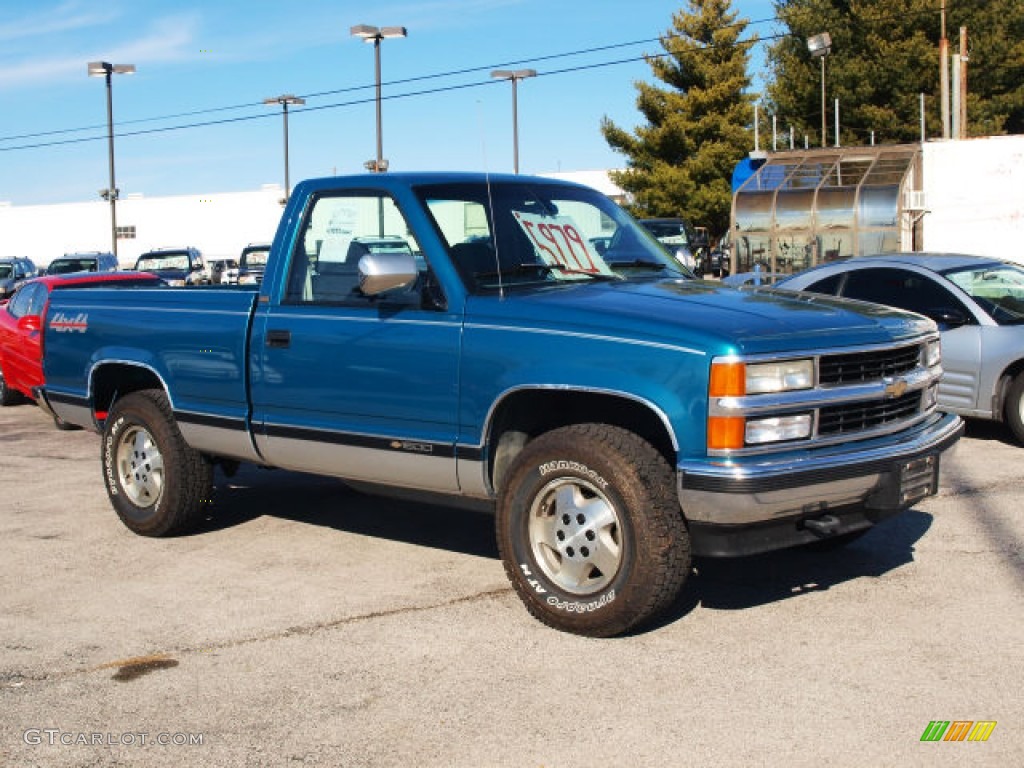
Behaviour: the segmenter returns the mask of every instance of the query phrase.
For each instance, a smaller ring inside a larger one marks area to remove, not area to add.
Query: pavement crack
[[[186,645],[174,649],[148,654],[146,658],[161,658],[226,650],[297,636],[310,636],[344,626],[397,616],[417,614],[464,604],[493,600],[512,593],[512,586],[480,592],[430,604],[406,606],[394,609],[368,612],[340,618],[289,627],[278,631],[199,645]],[[57,682],[110,669],[123,663],[119,661],[93,665],[80,669],[37,675],[26,673],[9,673],[0,676],[0,683],[6,683],[1,687],[20,688],[29,683]]]

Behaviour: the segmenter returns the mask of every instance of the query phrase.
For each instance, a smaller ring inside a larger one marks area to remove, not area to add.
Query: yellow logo
[[[907,391],[908,385],[904,379],[899,379],[886,384],[884,392],[885,396],[890,399],[895,399],[900,397]]]

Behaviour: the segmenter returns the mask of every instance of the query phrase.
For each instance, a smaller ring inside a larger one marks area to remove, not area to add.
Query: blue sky
[[[1,0],[0,5],[0,200],[22,205],[95,200],[108,181],[105,92],[102,78],[87,78],[86,63],[94,59],[137,66],[137,74],[115,76],[113,84],[117,183],[122,193],[151,196],[241,191],[284,181],[281,108],[263,106],[262,99],[288,93],[307,97],[306,107],[292,107],[289,120],[291,180],[362,171],[363,162],[375,156],[374,48],[348,35],[352,25],[406,26],[408,38],[382,41],[384,155],[394,170],[512,170],[512,100],[510,83],[490,79],[491,68],[534,68],[540,75],[518,84],[520,171],[526,173],[621,167],[624,160],[609,149],[598,129],[603,115],[630,129],[639,122],[633,82],[652,79],[641,54],[661,52],[656,38],[671,27],[671,15],[686,3],[645,0],[382,0],[373,3],[315,0],[290,3],[230,0],[105,0],[40,0],[30,3]],[[772,0],[739,0],[733,4],[752,23],[773,18]],[[767,37],[776,26],[759,22],[747,30]],[[233,122],[172,130],[164,129],[218,120]]]

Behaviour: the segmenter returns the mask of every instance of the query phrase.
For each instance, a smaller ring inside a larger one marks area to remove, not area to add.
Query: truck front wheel
[[[516,457],[501,488],[496,521],[499,548],[508,577],[530,613],[544,623],[561,630],[596,637],[616,635],[629,630],[667,607],[679,592],[690,570],[689,540],[674,491],[671,471],[666,461],[650,444],[625,429],[599,424],[583,424],[556,429],[531,441]]]
[[[154,389],[132,393],[117,401],[105,420],[101,450],[103,469],[108,495],[120,519],[133,532],[145,536],[160,537],[184,532],[198,523],[211,499],[213,487],[212,463],[186,444],[175,422],[164,391]]]

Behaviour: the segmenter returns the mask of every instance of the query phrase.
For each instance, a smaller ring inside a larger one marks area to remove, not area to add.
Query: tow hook
[[[803,522],[803,527],[821,537],[828,537],[836,534],[840,525],[840,521],[835,515],[823,515],[817,518],[805,519]]]

